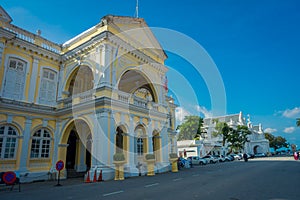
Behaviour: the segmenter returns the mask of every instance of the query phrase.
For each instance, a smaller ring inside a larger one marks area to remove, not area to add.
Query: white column
[[[162,152],[162,162],[164,162],[168,161],[169,157],[168,159],[169,155],[168,157],[169,152],[169,148],[170,144],[169,145],[168,135],[167,128],[165,127],[163,128],[162,128],[161,132],[161,136]]]
[[[148,152],[152,154],[153,152],[154,154],[153,149],[153,144],[152,140],[153,142],[152,138],[153,140],[153,134],[152,136],[153,132],[152,123],[151,118],[150,121],[148,125],[147,131],[148,131],[147,135],[148,139]]]
[[[85,143],[84,145],[80,139],[79,139],[75,142],[78,143],[79,151],[78,150],[79,156],[79,164],[78,162],[76,167],[75,165],[76,170],[79,172],[87,171],[86,170],[87,168],[85,160],[86,152],[86,148]]]
[[[129,149],[130,155],[128,160],[130,165],[135,164],[135,137],[134,128],[135,130],[134,123],[134,119],[133,121],[134,116],[132,115],[130,115],[130,119],[129,136]]]
[[[3,53],[5,46],[3,42],[0,42],[0,68],[1,70],[2,63]],[[4,66],[4,65],[3,64],[3,66]]]
[[[112,81],[111,79],[112,83],[112,86],[115,87],[116,83],[116,70],[117,66],[115,65],[118,65],[118,61],[117,63],[118,57],[117,58],[118,51],[117,53],[118,49],[116,48],[114,48],[113,53],[114,57],[112,57],[112,64],[111,62],[112,70]]]
[[[103,165],[108,165],[108,159],[109,161],[108,154],[108,143],[109,143],[107,135],[108,131],[108,112],[105,112],[97,114],[98,125],[99,125],[98,129],[96,130],[97,134],[97,138],[95,138],[95,142],[93,142],[94,144],[96,143],[100,144],[99,143],[102,145],[93,145],[93,151],[97,154],[95,154],[98,161],[99,162],[105,164]]]
[[[25,129],[23,134],[22,149],[20,157],[20,166],[19,170],[20,172],[24,172],[27,171],[27,158],[29,157],[28,152],[29,154],[29,149],[30,147],[28,146],[30,142],[30,136],[31,136],[30,132],[32,124],[32,119],[28,118],[26,118],[25,125]]]
[[[31,70],[30,84],[30,88],[28,96],[28,100],[30,103],[34,102],[34,99],[35,93],[38,88],[35,88],[40,86],[40,84],[36,84],[37,79],[38,75],[38,68],[39,60],[35,58],[33,58],[32,71]],[[35,102],[36,104],[37,100],[37,98]]]
[[[129,170],[127,171],[130,176],[137,176],[138,174],[138,168],[136,167],[137,163],[137,159],[135,147],[136,145],[136,139],[134,131],[135,127],[134,126],[134,120],[133,122],[134,115],[130,115],[130,120],[128,137],[129,141],[129,152],[127,168]]]
[[[55,168],[56,163],[58,160],[58,147],[61,133],[60,135],[60,131],[61,123],[60,121],[56,121],[56,126],[54,136],[54,143],[53,141],[54,145],[53,149],[52,164],[52,168]]]
[[[94,80],[94,89],[100,87],[100,82],[103,75],[103,71],[101,65],[101,51],[100,47],[97,47],[95,51],[95,57],[94,59],[96,60],[93,60],[95,63]]]
[[[112,58],[112,47],[107,44],[101,46],[101,66],[103,67],[104,71],[104,77],[103,82],[102,84],[110,86],[111,84],[111,71],[110,67],[112,63],[111,64]]]
[[[99,129],[101,128],[98,123],[97,116],[96,116],[93,114],[89,116],[93,119],[93,122],[94,126],[92,131],[91,129],[92,139],[91,155],[92,157],[91,164],[91,168],[98,167],[96,166],[101,165],[101,162],[99,162],[99,159],[101,152],[99,148],[104,142],[100,140],[100,133]]]
[[[58,87],[57,98],[58,100],[62,99],[62,96],[64,84],[64,68],[65,70],[64,65],[65,64],[61,64],[60,66],[58,78]]]
[[[115,152],[115,138],[116,132],[115,121],[113,117],[113,113],[111,111],[109,119],[107,120],[109,120],[110,130],[110,138],[109,136],[108,141],[110,144],[108,151],[110,152],[110,163],[112,166],[113,160],[113,156]]]

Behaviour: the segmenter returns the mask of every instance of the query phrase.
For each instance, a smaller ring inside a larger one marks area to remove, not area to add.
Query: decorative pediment
[[[0,21],[7,23],[11,23],[12,21],[12,19],[4,9],[0,6]]]
[[[130,17],[118,16],[106,15],[108,16],[103,17],[101,21],[108,25],[110,27],[112,27],[108,29],[118,37],[122,39],[127,42],[134,47],[145,52],[146,49],[151,52],[156,56],[160,57],[162,60],[166,60],[166,55],[153,33],[146,23],[144,19],[140,18],[134,18]]]

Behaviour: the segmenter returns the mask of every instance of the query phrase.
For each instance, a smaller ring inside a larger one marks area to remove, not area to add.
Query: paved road
[[[0,199],[31,199],[29,200],[41,199],[45,200],[50,199],[94,199],[157,199],[208,199],[241,200],[256,199],[260,200],[269,199],[287,199],[296,200],[300,199],[300,192],[299,188],[300,178],[300,161],[295,161],[290,157],[275,157],[263,159],[252,159],[246,163],[242,161],[237,161],[226,163],[221,163],[204,166],[196,166],[191,169],[186,169],[182,170],[178,173],[170,173],[160,174],[153,177],[139,177],[129,178],[123,181],[108,181],[104,182],[87,184],[78,179],[62,181],[63,187],[54,187],[55,182],[49,182],[26,184],[22,185],[22,191],[0,191]]]

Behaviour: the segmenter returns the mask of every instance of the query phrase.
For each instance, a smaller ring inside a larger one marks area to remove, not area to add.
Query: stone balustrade
[[[32,33],[28,31],[22,29],[18,27],[11,24],[6,24],[3,28],[11,32],[16,34],[16,37],[23,40],[28,42],[39,46],[43,48],[58,54],[60,54],[61,50],[61,46],[57,44],[45,39],[38,35]]]

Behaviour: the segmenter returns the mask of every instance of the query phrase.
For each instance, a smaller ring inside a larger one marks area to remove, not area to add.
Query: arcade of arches
[[[71,177],[77,173],[103,171],[103,180],[114,179],[114,153],[121,152],[125,153],[126,162],[125,166],[126,172],[125,176],[138,176],[137,163],[142,162],[146,154],[155,154],[156,162],[155,167],[156,173],[169,171],[169,154],[176,152],[175,110],[176,106],[173,98],[168,96],[168,92],[165,81],[168,68],[163,64],[168,57],[148,27],[144,19],[109,15],[102,18],[100,22],[83,33],[59,45],[16,26],[11,26],[8,15],[0,5],[0,13],[4,14],[6,18],[0,17],[0,28],[4,34],[0,43],[0,59],[2,63],[0,67],[4,72],[0,78],[0,93],[1,98],[0,115],[0,171],[18,171],[22,174],[29,174],[22,181],[27,182],[49,179],[50,175],[57,176],[56,161],[63,160],[66,168],[61,172],[62,177]],[[141,31],[138,38],[117,34],[124,29],[128,30],[137,28]],[[147,167],[145,161],[142,167],[142,173],[146,173]],[[16,71],[20,72],[17,79],[12,78]],[[12,89],[19,85],[17,90]],[[138,40],[142,39],[143,44]],[[148,46],[144,46],[146,41]]]

